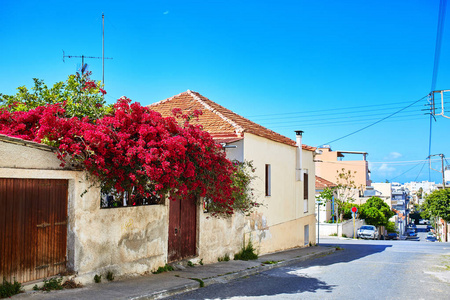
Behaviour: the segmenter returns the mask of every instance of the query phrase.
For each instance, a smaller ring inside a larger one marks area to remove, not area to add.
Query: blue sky
[[[105,62],[105,86],[110,104],[123,95],[145,105],[167,98],[189,89],[194,90],[241,115],[295,140],[294,130],[304,130],[304,143],[314,146],[324,144],[356,131],[403,108],[427,95],[431,88],[439,5],[439,0],[319,1],[131,1],[39,1],[3,0],[0,4],[0,93],[13,94],[18,86],[32,86],[32,77],[41,78],[49,85],[65,79],[76,71],[81,59],[62,59],[62,49],[68,55],[102,56],[101,14],[105,13],[105,56],[114,58]],[[369,153],[373,181],[399,181],[424,180],[441,181],[441,174],[422,165],[429,152],[429,116],[424,114],[427,102],[425,98],[395,116],[358,133],[330,144],[333,150],[364,151]],[[447,8],[436,89],[450,89],[450,14]],[[438,117],[432,126],[431,154],[443,153],[450,159],[449,119]],[[100,59],[86,59],[95,80],[101,80],[102,66]],[[450,92],[447,98],[450,116]],[[436,161],[434,168],[440,168]]]

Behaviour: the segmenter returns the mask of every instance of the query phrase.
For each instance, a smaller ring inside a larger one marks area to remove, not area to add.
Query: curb
[[[312,253],[305,255],[282,261],[275,264],[262,265],[248,269],[224,275],[219,275],[215,277],[201,279],[203,282],[205,287],[212,284],[221,283],[226,283],[233,280],[248,276],[255,275],[262,272],[273,269],[286,266],[300,262],[328,255],[336,251],[337,250],[333,247],[322,252],[321,250],[319,253]],[[129,298],[127,299],[134,300],[145,300],[158,299],[183,293],[195,290],[200,288],[200,283],[193,281],[192,284],[187,284],[183,286],[167,290],[161,291],[156,292],[145,295]]]

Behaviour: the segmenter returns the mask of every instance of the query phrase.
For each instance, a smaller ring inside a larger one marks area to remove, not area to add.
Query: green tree
[[[385,203],[381,198],[375,196],[368,199],[366,203],[362,204],[360,207],[360,218],[365,220],[367,224],[377,226],[387,226],[391,217],[396,214],[390,209],[389,205]]]
[[[360,192],[356,188],[354,178],[354,174],[356,174],[356,171],[346,171],[343,167],[342,170],[337,172],[337,186],[333,188],[334,196],[334,202],[337,209],[337,214],[342,222],[344,215],[344,206],[348,203],[353,203],[355,200],[355,195]]]
[[[90,79],[91,71],[83,74],[78,73],[69,76],[65,82],[57,82],[50,88],[41,80],[33,77],[34,85],[30,90],[24,86],[18,87],[18,92],[14,95],[10,95],[0,94],[0,108],[5,108],[10,111],[28,111],[37,107],[52,104],[62,103],[65,109],[66,117],[89,117],[90,120],[95,120],[103,116],[112,110],[112,106],[107,106],[104,97],[105,92],[102,88],[101,84]]]
[[[422,211],[421,216],[425,219],[429,219],[433,217],[441,218],[448,222],[450,221],[450,190],[448,187],[447,189],[435,190],[430,194],[426,196],[425,201],[421,207]]]
[[[423,195],[423,189],[421,186],[418,191],[416,193],[418,200],[421,199],[422,199]]]

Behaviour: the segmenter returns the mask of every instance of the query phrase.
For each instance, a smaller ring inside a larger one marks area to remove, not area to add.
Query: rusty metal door
[[[196,255],[197,207],[195,197],[191,196],[182,199],[170,200],[169,209],[169,224],[168,247],[168,262],[177,261],[188,257],[192,257]]]
[[[32,179],[10,179],[0,178],[0,278],[4,277],[7,281],[12,281],[14,277],[18,282],[26,282],[52,276],[66,271],[67,220],[67,206],[68,180]]]

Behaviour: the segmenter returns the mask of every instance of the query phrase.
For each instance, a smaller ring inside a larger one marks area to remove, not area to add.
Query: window
[[[304,182],[303,180],[304,188],[304,213],[307,213],[308,211],[308,193],[309,195],[308,188],[308,175],[306,172],[304,175]]]
[[[138,206],[151,205],[164,204],[164,199],[151,192],[149,197],[145,198],[134,193],[134,187],[131,193],[132,197],[130,197],[128,192],[119,193],[114,189],[110,190],[106,190],[102,189],[101,194],[100,208],[108,208],[129,207]]]
[[[308,175],[306,172],[304,175],[304,199],[308,200],[306,199],[308,199]]]
[[[270,164],[266,164],[265,167],[265,196],[271,196],[271,166]]]

